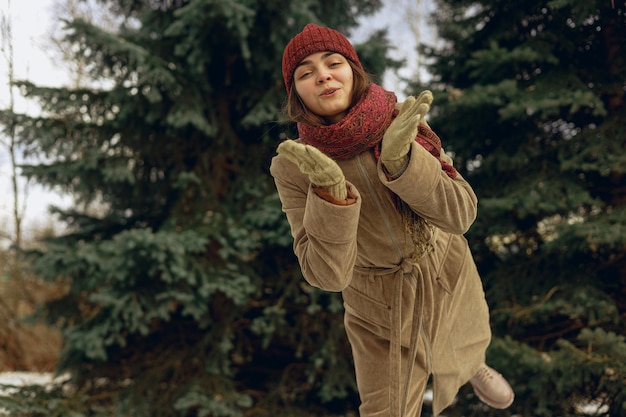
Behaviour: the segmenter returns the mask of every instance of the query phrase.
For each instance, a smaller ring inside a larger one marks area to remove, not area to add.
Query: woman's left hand
[[[393,176],[398,175],[408,162],[408,154],[412,142],[416,138],[420,122],[424,122],[424,117],[429,110],[433,99],[432,93],[426,90],[419,94],[417,99],[411,96],[407,98],[402,107],[399,114],[386,131],[383,137],[381,149],[381,162],[389,174]]]

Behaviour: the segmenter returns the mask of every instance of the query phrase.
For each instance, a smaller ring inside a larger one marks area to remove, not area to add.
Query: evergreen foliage
[[[44,162],[22,167],[26,175],[49,187],[71,193],[78,201],[74,208],[53,210],[69,226],[66,234],[46,240],[44,249],[29,254],[33,271],[44,279],[67,284],[65,296],[47,304],[41,314],[63,330],[64,346],[58,372],[70,374],[74,391],[71,401],[59,399],[26,407],[18,400],[32,398],[29,390],[1,404],[16,415],[131,416],[136,417],[289,415],[289,410],[298,407],[297,415],[344,413],[357,406],[350,352],[343,333],[341,296],[315,290],[304,283],[291,247],[292,239],[268,170],[276,146],[283,137],[280,111],[285,95],[281,71],[281,53],[287,41],[311,21],[349,32],[359,15],[372,13],[380,7],[380,0],[230,1],[184,0],[160,1],[100,1],[119,15],[119,29],[112,33],[80,19],[67,22],[67,40],[85,63],[93,84],[82,88],[45,88],[23,81],[18,84],[25,96],[39,101],[44,113],[38,117],[0,112],[0,125],[18,119],[18,135],[27,156],[43,157]],[[377,71],[395,63],[384,56],[387,46],[384,32],[376,33],[361,53],[364,62],[377,62]]]
[[[431,17],[441,36],[440,47],[421,45],[421,51],[429,58],[432,85],[413,85],[410,94],[427,87],[437,91],[431,122],[457,166],[473,186],[479,197],[479,217],[468,235],[487,293],[495,336],[487,359],[511,380],[517,399],[507,414],[536,417],[585,415],[626,416],[626,123],[626,2],[605,0],[520,0],[438,0],[437,12]],[[477,401],[469,393],[459,399],[466,409]],[[590,402],[594,412],[580,408]],[[476,415],[476,411],[467,411],[464,415]]]

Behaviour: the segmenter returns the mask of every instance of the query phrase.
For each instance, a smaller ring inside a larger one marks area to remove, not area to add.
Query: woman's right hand
[[[326,190],[334,197],[339,200],[345,200],[347,196],[345,177],[338,164],[333,160],[315,147],[297,142],[293,140],[286,140],[279,145],[277,149],[277,153],[284,156],[298,166],[301,172],[307,175],[313,184]]]
[[[383,137],[381,148],[381,162],[389,174],[396,177],[408,163],[408,154],[411,144],[416,138],[420,122],[425,123],[424,118],[426,114],[430,109],[433,98],[431,91],[425,90],[416,98],[410,96],[403,104],[399,114],[387,129]]]

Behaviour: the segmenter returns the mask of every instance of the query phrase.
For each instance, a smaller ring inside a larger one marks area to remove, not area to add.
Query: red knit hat
[[[292,86],[294,72],[299,63],[305,58],[311,54],[319,52],[330,51],[339,53],[362,69],[362,66],[355,50],[347,38],[339,32],[330,28],[326,28],[310,23],[305,26],[303,30],[292,39],[285,48],[282,59],[282,71],[285,84],[288,94]]]

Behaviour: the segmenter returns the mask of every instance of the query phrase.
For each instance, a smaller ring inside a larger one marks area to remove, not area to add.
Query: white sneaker
[[[502,375],[485,364],[483,364],[475,375],[469,381],[473,388],[475,393],[481,401],[493,408],[500,409],[504,409],[510,406],[514,400],[514,393],[510,385]]]

